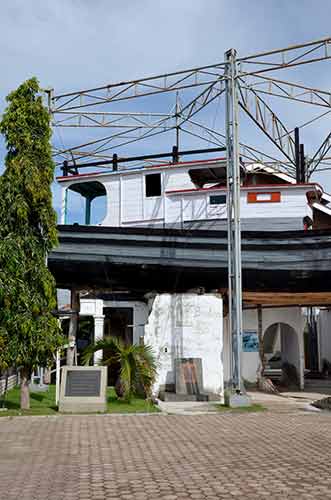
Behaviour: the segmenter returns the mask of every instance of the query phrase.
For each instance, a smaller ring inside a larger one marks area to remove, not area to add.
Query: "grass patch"
[[[241,413],[247,413],[262,412],[267,410],[267,408],[266,408],[260,404],[252,404],[251,406],[234,408],[227,406],[223,404],[216,404],[214,405],[216,409],[222,412]]]
[[[5,403],[5,407],[9,410],[5,411],[0,411],[0,417],[11,416],[48,415],[60,415],[55,404],[55,385],[50,385],[46,392],[30,392],[30,410],[20,410],[20,390],[18,386],[8,391]],[[150,402],[138,397],[133,398],[130,403],[118,399],[114,390],[114,388],[110,387],[107,390],[107,413],[155,413],[160,411],[157,406]]]
[[[107,413],[151,413],[160,412],[158,406],[142,398],[136,397],[132,399],[130,403],[124,401],[117,398],[114,388],[110,387],[107,390]]]

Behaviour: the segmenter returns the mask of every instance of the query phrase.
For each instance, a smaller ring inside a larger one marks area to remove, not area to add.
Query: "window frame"
[[[209,206],[213,207],[222,206],[226,205],[227,203],[227,197],[225,193],[221,193],[223,194],[209,195]],[[226,201],[218,203],[213,203],[211,202],[211,198],[221,198],[221,197]]]
[[[158,198],[160,198],[162,195],[163,185],[162,178],[162,174],[161,172],[158,172],[154,173],[146,173],[144,176],[144,195],[145,199]],[[154,195],[147,195],[147,177],[150,176],[159,176],[160,182],[160,194]]]

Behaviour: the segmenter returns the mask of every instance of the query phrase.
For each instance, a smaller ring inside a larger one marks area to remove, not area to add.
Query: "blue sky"
[[[281,47],[324,37],[330,34],[331,3],[327,0],[249,0],[54,0],[3,0],[0,5],[0,55],[1,66],[0,113],[4,108],[6,94],[31,75],[37,76],[44,87],[52,87],[59,93],[139,77],[222,61],[225,50],[234,46],[240,55]],[[330,70],[320,75],[321,87],[327,89],[331,88]],[[320,180],[331,190],[330,174],[326,173]],[[59,208],[59,189],[54,186],[54,205]],[[329,128],[329,119],[323,125],[322,136]],[[0,147],[0,161],[4,158],[3,143]],[[305,70],[305,75],[309,79],[313,76]]]

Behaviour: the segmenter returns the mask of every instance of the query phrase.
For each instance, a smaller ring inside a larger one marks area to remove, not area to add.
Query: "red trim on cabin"
[[[129,170],[131,169],[124,170],[112,171],[102,172],[104,171],[85,173],[87,174],[81,174],[66,176],[62,176],[56,177],[56,180],[62,181],[63,180],[67,180],[90,176],[113,173],[119,174],[126,173],[131,171],[133,172],[147,169],[151,168],[172,167],[187,165],[194,164],[200,164],[213,163],[221,161],[226,161],[226,158],[213,158],[215,159],[199,160],[193,160],[185,162],[170,163],[166,163],[146,166],[147,167],[140,167],[136,169]]]
[[[241,189],[246,191],[251,190],[266,189],[292,188],[296,188],[310,186],[316,187],[316,186],[320,187],[319,183],[303,183],[301,184],[279,184],[271,185],[273,184],[265,185],[242,186]],[[226,191],[228,189],[224,186],[213,186],[206,188],[194,188],[175,190],[166,191],[165,194],[172,194],[190,192],[210,191],[213,190],[222,190]]]
[[[281,200],[281,195],[280,191],[276,192],[251,192],[247,193],[247,203],[271,203],[280,202]],[[270,195],[270,199],[259,199],[258,197],[262,195]]]
[[[106,172],[101,171],[97,172],[94,172],[82,174],[73,175],[69,176],[62,176],[56,177],[56,180],[69,180],[78,178],[83,177],[93,176],[97,175],[110,173],[112,171]]]

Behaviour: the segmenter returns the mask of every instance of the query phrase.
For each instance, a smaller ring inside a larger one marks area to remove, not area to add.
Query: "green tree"
[[[103,365],[107,365],[110,370],[118,371],[119,376],[115,388],[117,395],[130,402],[133,395],[142,392],[146,398],[151,398],[152,388],[155,381],[157,373],[157,367],[154,355],[151,346],[145,345],[126,345],[120,338],[109,336],[99,340],[85,349],[83,356],[83,362],[88,365],[95,352],[102,350],[106,355],[102,362]]]
[[[0,123],[0,132],[4,135],[7,151],[4,174],[0,177],[0,326],[7,340],[7,350],[14,364],[21,369],[21,409],[28,409],[30,405],[29,386],[32,371],[38,366],[47,366],[55,350],[63,341],[57,319],[51,314],[56,305],[55,282],[47,267],[47,255],[57,243],[56,215],[52,205],[51,185],[54,173],[54,164],[52,160],[50,140],[51,136],[50,119],[48,111],[43,104],[37,79],[32,78],[21,85],[7,97],[8,106]]]

